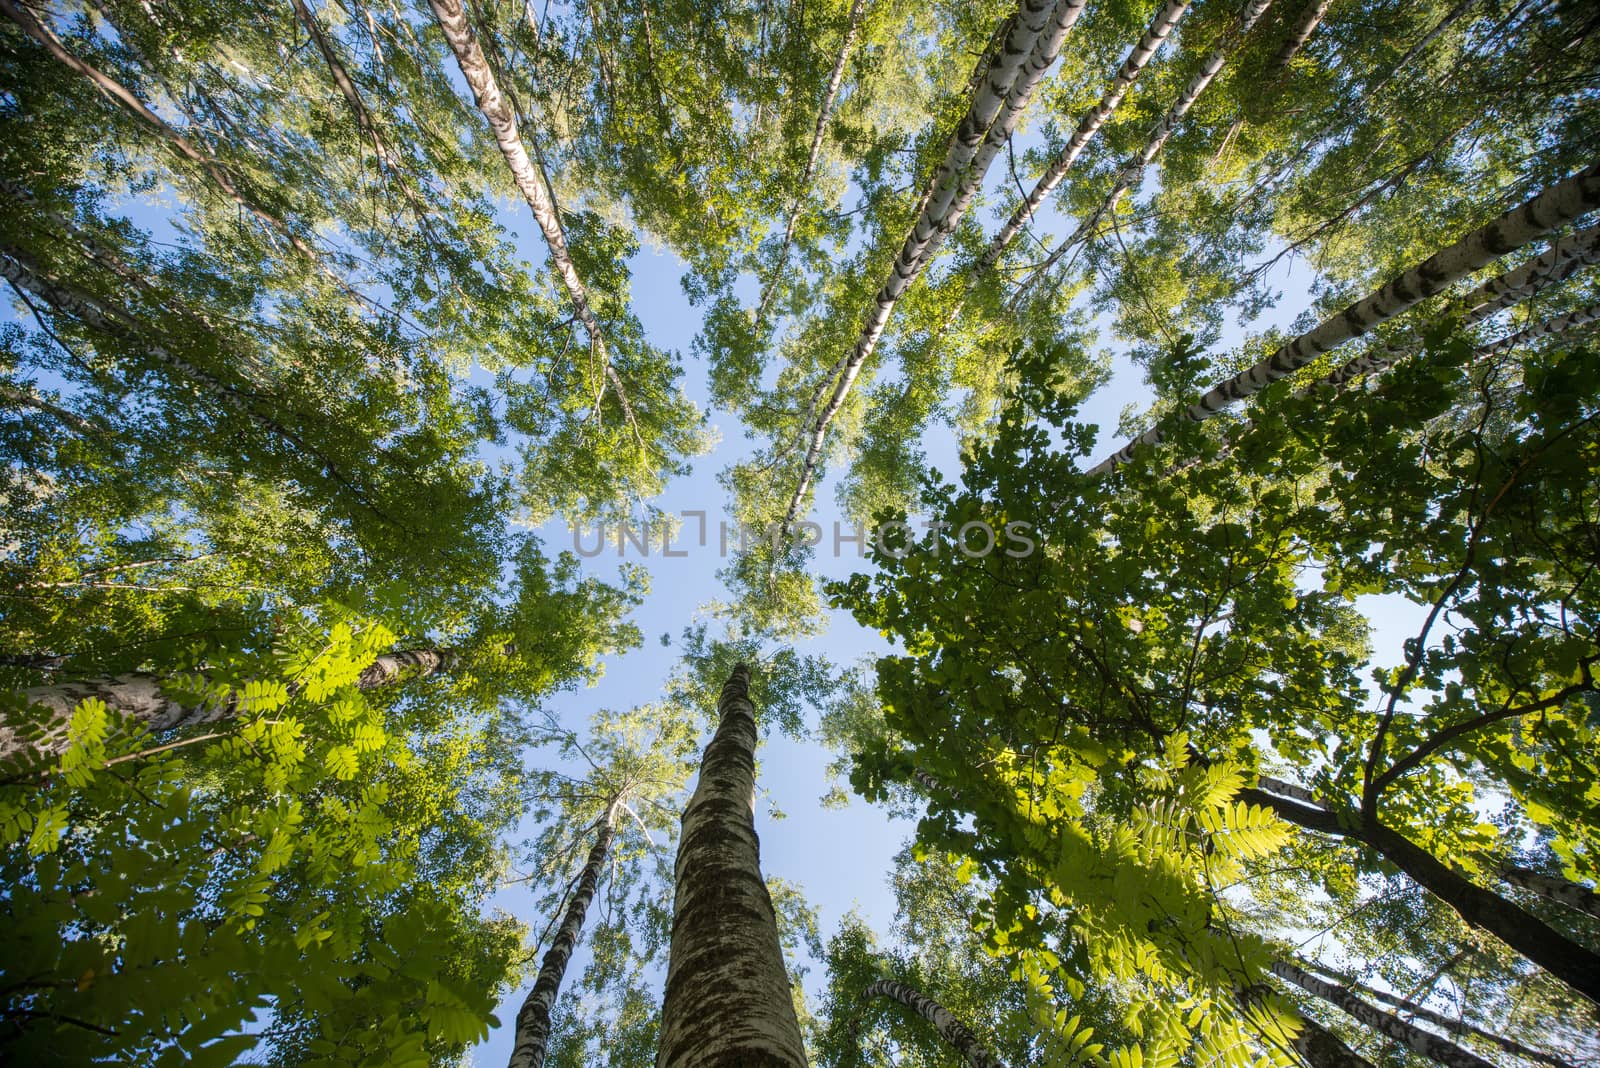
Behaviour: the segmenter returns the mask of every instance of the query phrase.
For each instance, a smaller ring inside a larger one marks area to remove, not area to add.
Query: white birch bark
[[[1496,1046],[1508,1053],[1556,1068],[1574,1068],[1569,1063],[1552,1055],[1463,1021],[1432,1010],[1408,999],[1354,982],[1352,988],[1378,1001],[1384,1002],[1417,1019],[1424,1020],[1460,1037],[1470,1035]]]
[[[833,113],[849,59],[859,32],[867,0],[855,0],[849,14],[847,30],[830,76],[816,123],[806,163],[798,183],[798,190],[794,204],[788,216],[776,264],[759,300],[755,319],[759,332],[771,301],[782,281],[795,230],[805,203],[805,196],[816,168],[827,127]]]
[[[657,1059],[657,1068],[732,1068],[757,1064],[769,1068],[805,1068],[806,1060],[770,896],[760,868],[759,841],[754,828],[754,752],[757,736],[754,708],[748,697],[749,669],[740,663],[725,684],[719,702],[720,724],[704,755],[699,780],[685,811],[675,868],[675,900]]]
[[[94,698],[103,701],[113,713],[135,721],[152,734],[221,722],[248,712],[237,689],[221,700],[191,706],[166,694],[166,676],[137,671],[21,690],[20,695],[33,712],[44,717],[43,723],[0,723],[0,764],[27,754],[54,756],[66,749],[72,712],[83,700]],[[404,677],[422,678],[451,671],[460,659],[455,650],[426,648],[391,652],[379,656],[358,676],[357,687],[365,692],[389,685]],[[291,684],[291,695],[299,689]]]
[[[1498,258],[1600,206],[1600,163],[1556,184],[1389,281],[1382,288],[1277,350],[1273,355],[1213,388],[1178,416],[1192,422],[1204,421],[1232,404],[1289,375],[1339,345],[1360,336]],[[1139,448],[1157,444],[1165,438],[1164,428],[1158,424],[1088,470],[1090,474],[1103,474],[1128,461]]]
[[[613,837],[616,814],[621,803],[619,798],[608,804],[592,847],[578,881],[560,927],[543,959],[535,984],[517,1014],[514,1046],[507,1068],[542,1068],[546,1057],[551,1027],[551,1013],[572,954],[577,945]]]
[[[1013,303],[1018,300],[1072,248],[1089,237],[1113,211],[1126,193],[1139,185],[1146,170],[1160,152],[1199,97],[1223,68],[1232,49],[1220,46],[1207,58],[1202,67],[1151,133],[1141,151],[1125,163],[1116,178],[1110,191],[1099,207],[1027,277],[1019,287]],[[1240,15],[1233,48],[1241,46],[1243,40],[1270,5],[1273,0],[1249,0]]]
[[[590,306],[585,286],[571,259],[560,219],[542,173],[531,159],[519,133],[515,115],[499,87],[460,0],[429,0],[430,7],[474,96],[477,107],[486,118],[514,182],[530,208],[543,235],[551,261],[563,283],[576,316],[582,322],[605,375],[615,389],[629,423],[638,427],[623,384],[610,359],[604,334]],[[597,390],[596,407],[604,388],[603,383]]]
[[[1301,1029],[1290,1042],[1291,1047],[1300,1055],[1311,1068],[1374,1068],[1370,1061],[1355,1052],[1337,1036],[1308,1015],[1299,1013]]]
[[[873,354],[897,302],[919,275],[944,231],[949,210],[967,183],[981,184],[982,174],[973,172],[972,165],[1018,82],[1056,5],[1055,0],[1022,0],[999,49],[981,79],[967,111],[948,144],[946,154],[924,192],[918,212],[884,283],[874,298],[852,350],[832,367],[819,387],[818,398],[831,380],[835,387],[813,421],[809,410],[800,429],[807,446],[799,479],[784,518],[784,529],[790,528],[815,475],[829,424],[837,413],[865,361]],[[1081,10],[1082,0],[1061,0],[1062,6]]]
[[[972,1068],[1004,1068],[1003,1063],[989,1053],[975,1034],[940,1004],[909,985],[891,980],[878,980],[865,987],[858,998],[861,1003],[879,997],[888,998],[912,1010],[929,1022],[943,1039],[963,1057]]]
[[[1564,280],[1581,267],[1600,261],[1600,223],[1561,237],[1543,253],[1514,269],[1492,278],[1461,298],[1460,304],[1467,309],[1463,324],[1477,322],[1508,306],[1515,304],[1547,286]]]
[[[974,264],[969,274],[974,277],[991,268],[1066,175],[1089,142],[1115,111],[1149,62],[1165,41],[1189,7],[1189,0],[1168,0],[1126,58],[1098,103],[1081,120],[1071,137],[1052,161],[1025,200],[1017,207]]]
[[[1497,355],[1519,346],[1542,338],[1561,334],[1600,320],[1600,304],[1594,304],[1538,323],[1490,343],[1475,350],[1475,355],[1482,357]]]
[[[1293,26],[1289,35],[1268,63],[1268,77],[1274,77],[1284,71],[1292,61],[1295,55],[1304,47],[1324,18],[1332,0],[1314,0],[1302,14],[1299,22]]]
[[[1490,1062],[1457,1045],[1379,1009],[1358,997],[1347,988],[1324,980],[1285,960],[1276,960],[1270,966],[1274,974],[1340,1009],[1366,1026],[1417,1053],[1449,1068],[1495,1068]]]
[[[1596,917],[1600,919],[1600,895],[1593,889],[1567,880],[1509,864],[1501,864],[1495,868],[1500,877],[1509,884],[1536,894],[1549,900]]]
[[[1375,1068],[1372,1064],[1349,1048],[1340,1038],[1303,1011],[1296,1011],[1300,1028],[1288,1044],[1298,1054],[1309,1068]],[[1234,999],[1245,1013],[1245,1018],[1254,1023],[1254,1011],[1270,988],[1263,984],[1249,987],[1236,983],[1233,990]],[[1270,1030],[1257,1027],[1265,1044],[1272,1045],[1282,1041],[1282,1030],[1274,1025]]]

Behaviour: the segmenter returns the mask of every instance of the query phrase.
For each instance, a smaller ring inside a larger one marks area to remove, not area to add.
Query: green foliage
[[[261,1040],[274,1058],[345,1063],[424,1063],[459,1050],[484,1035],[500,987],[512,978],[521,931],[508,920],[483,917],[478,907],[501,867],[499,798],[517,789],[517,763],[489,730],[414,731],[395,724],[354,685],[358,674],[393,637],[383,626],[340,618],[314,643],[281,649],[282,675],[243,683],[240,722],[215,744],[148,747],[148,736],[117,721],[101,701],[85,701],[73,712],[70,745],[53,771],[10,779],[0,800],[0,845],[7,895],[5,1045],[9,1057],[152,1062],[178,1054],[205,1063],[230,1063]]]

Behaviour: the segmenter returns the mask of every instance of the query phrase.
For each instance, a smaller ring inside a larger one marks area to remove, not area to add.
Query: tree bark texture
[[[759,843],[754,827],[754,752],[757,736],[754,707],[748,697],[749,669],[740,663],[725,684],[719,703],[720,723],[704,754],[700,777],[684,814],[675,870],[675,900],[657,1060],[658,1068],[805,1068],[806,1060],[770,896],[760,868]]]
[[[1160,10],[1138,43],[1132,49],[1098,103],[1081,120],[1071,137],[1052,161],[1025,200],[1015,209],[969,272],[974,277],[991,268],[1069,171],[1089,142],[1115,111],[1129,90],[1188,9],[1190,0],[1170,0]]]
[[[877,997],[888,998],[912,1010],[929,1022],[946,1042],[961,1055],[972,1068],[1004,1068],[1003,1064],[989,1053],[975,1034],[940,1004],[909,985],[891,980],[878,980],[865,987],[860,994],[858,1005]]]
[[[551,262],[563,283],[577,318],[583,323],[608,380],[613,384],[630,423],[635,422],[622,382],[610,360],[604,335],[588,301],[587,290],[570,256],[562,226],[543,175],[529,155],[519,133],[515,115],[500,88],[460,0],[429,0],[430,6],[454,54],[462,74],[472,90],[477,107],[486,118],[515,184],[530,208],[545,239]]]
[[[1274,77],[1287,69],[1293,59],[1309,40],[1322,21],[1332,0],[1314,0],[1302,14],[1299,21],[1292,27],[1289,35],[1268,64],[1268,77]]]
[[[1289,375],[1334,348],[1369,331],[1498,258],[1600,206],[1600,164],[1594,164],[1541,193],[1399,275],[1377,291],[1280,348],[1272,356],[1215,387],[1182,413],[1181,418],[1194,422],[1204,421],[1232,404]],[[1139,448],[1160,443],[1166,435],[1160,424],[1124,445],[1121,449],[1090,469],[1089,474],[1103,474],[1130,460]]]
[[[1012,90],[1034,65],[1028,64],[1057,4],[1052,0],[1023,0],[995,57],[989,62],[968,109],[949,142],[945,156],[925,190],[920,208],[882,287],[875,296],[853,348],[825,374],[820,391],[832,380],[835,386],[820,412],[807,412],[800,429],[808,444],[799,478],[785,515],[785,530],[794,522],[817,469],[829,424],[840,409],[863,364],[870,357],[887,326],[894,307],[920,273],[947,230],[947,215],[965,186],[978,187],[984,176],[972,166],[1002,111],[1013,108]],[[1071,8],[1074,20],[1083,0],[1062,0],[1062,8]]]
[[[1492,1064],[1473,1053],[1442,1038],[1379,1009],[1358,997],[1347,988],[1324,980],[1288,961],[1278,959],[1270,966],[1274,974],[1338,1008],[1371,1029],[1448,1068],[1495,1068]]]
[[[1560,980],[1600,1005],[1600,955],[1572,941],[1511,901],[1477,885],[1399,833],[1380,824],[1362,824],[1354,814],[1346,821],[1332,811],[1286,799],[1257,788],[1248,788],[1240,792],[1240,800],[1261,805],[1296,826],[1365,844],[1455,911],[1469,925],[1492,934]]]
[[[591,902],[614,835],[614,823],[619,802],[613,801],[607,808],[585,865],[582,870],[560,927],[543,958],[535,984],[517,1014],[514,1045],[508,1068],[542,1068],[546,1057],[551,1027],[551,1015],[568,963],[581,935],[588,908]]]
[[[1469,310],[1463,318],[1463,324],[1474,323],[1539,291],[1568,277],[1578,269],[1600,261],[1600,223],[1565,236],[1552,244],[1551,248],[1516,268],[1487,281],[1461,299],[1461,305]]]

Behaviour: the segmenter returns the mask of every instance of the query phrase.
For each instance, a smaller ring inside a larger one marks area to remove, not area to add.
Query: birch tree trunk
[[[1285,960],[1276,960],[1270,966],[1274,974],[1340,1009],[1371,1029],[1448,1068],[1495,1068],[1492,1064],[1473,1053],[1442,1038],[1381,1010],[1358,997],[1347,988],[1328,982]]]
[[[1224,408],[1289,375],[1339,345],[1361,335],[1507,253],[1600,206],[1600,164],[1593,164],[1466,236],[1385,284],[1382,288],[1277,350],[1272,356],[1215,387],[1181,413],[1182,420],[1203,422]],[[1103,474],[1128,461],[1139,448],[1160,443],[1165,438],[1165,429],[1158,424],[1088,470],[1090,474]]]
[[[1375,822],[1361,823],[1358,816],[1346,821],[1331,810],[1292,801],[1258,788],[1245,788],[1239,799],[1268,808],[1281,818],[1297,826],[1366,845],[1452,909],[1469,925],[1492,934],[1553,976],[1565,982],[1594,1002],[1600,1005],[1600,955],[1567,938],[1508,899],[1475,884],[1396,831]]]
[[[1497,311],[1521,301],[1546,286],[1564,280],[1580,267],[1590,265],[1600,258],[1600,223],[1563,237],[1554,243],[1549,250],[1518,267],[1487,281],[1461,299],[1460,304],[1468,310],[1462,322],[1468,324],[1480,321]]]
[[[1268,65],[1268,77],[1272,78],[1286,70],[1294,57],[1310,39],[1323,19],[1332,0],[1313,0],[1312,4],[1306,9]]]
[[[718,729],[704,753],[700,777],[684,814],[675,870],[675,901],[657,1061],[658,1068],[805,1068],[806,1060],[770,896],[760,868],[759,841],[754,828],[754,750],[757,737],[754,708],[748,697],[749,668],[738,664],[721,692]]]
[[[1600,895],[1595,890],[1573,882],[1514,865],[1502,864],[1496,868],[1497,874],[1507,883],[1535,894],[1556,903],[1600,918]]]
[[[199,166],[225,195],[272,231],[284,238],[298,253],[315,260],[315,252],[284,220],[256,204],[242,193],[226,168],[210,154],[198,147],[158,115],[131,90],[73,53],[49,26],[39,20],[28,8],[14,0],[0,0],[0,10],[60,63],[87,79],[105,96],[142,121],[171,146],[177,154]]]
[[[588,907],[592,899],[613,838],[615,818],[621,800],[613,800],[608,806],[560,927],[543,959],[535,984],[518,1012],[514,1045],[508,1068],[541,1068],[545,1060],[551,1027],[551,1013],[568,964],[580,937]]]
[[[1124,164],[1107,196],[1093,213],[1079,224],[1070,236],[1036,269],[1019,286],[1013,305],[1072,248],[1089,237],[1114,210],[1124,194],[1139,184],[1145,171],[1162,149],[1192,106],[1225,65],[1231,50],[1219,47],[1210,56],[1163,118],[1153,129],[1142,150]],[[1269,7],[1273,0],[1250,0],[1241,13],[1235,33],[1235,48],[1242,46],[1243,39]]]
[[[1189,7],[1189,0],[1168,0],[1126,58],[1096,106],[1083,117],[1071,137],[1047,168],[1033,189],[1007,220],[972,267],[970,274],[974,278],[992,267],[1071,168],[1089,142],[1115,111],[1129,90]]]
[[[0,724],[0,764],[26,754],[51,756],[64,751],[72,712],[84,699],[101,699],[113,712],[138,722],[151,733],[191,728],[231,719],[249,709],[243,707],[237,690],[219,701],[196,705],[186,704],[165,694],[168,677],[146,672],[126,673],[21,690],[21,695],[26,704],[46,717],[43,725],[21,730]],[[421,678],[449,672],[459,661],[459,652],[450,649],[424,648],[382,654],[358,676],[357,687],[366,692],[390,685],[405,677]]]
[[[1474,350],[1476,356],[1485,357],[1499,354],[1523,344],[1563,333],[1589,324],[1600,318],[1600,304],[1593,304],[1533,325]]]
[[[807,446],[798,483],[785,513],[784,530],[793,524],[816,470],[829,424],[841,407],[863,364],[872,355],[896,304],[918,276],[945,229],[947,214],[966,184],[981,185],[983,174],[973,172],[973,163],[1002,110],[1008,108],[1013,87],[1017,85],[1056,4],[1054,0],[1022,0],[997,53],[988,64],[967,111],[948,144],[946,154],[924,192],[919,210],[885,281],[874,298],[852,350],[831,368],[819,386],[818,399],[829,381],[835,381],[830,397],[812,422],[812,412],[807,412],[800,429]],[[1064,6],[1080,12],[1083,0],[1060,0]]]
[[[563,229],[545,179],[529,155],[518,130],[516,118],[499,87],[460,0],[429,0],[430,7],[474,96],[477,107],[486,118],[518,190],[527,202],[545,239],[551,262],[563,283],[576,316],[583,323],[607,380],[613,384],[630,425],[637,425],[622,382],[610,360],[605,337],[589,303],[586,288],[570,256]]]
[[[1336,1035],[1307,1015],[1300,1013],[1301,1030],[1289,1044],[1306,1062],[1311,1068],[1373,1068],[1371,1062],[1359,1055]]]
[[[989,1053],[975,1034],[940,1004],[909,985],[891,980],[878,980],[865,987],[860,995],[858,1004],[881,997],[890,999],[912,1010],[932,1024],[938,1034],[974,1068],[1004,1068],[1003,1064]]]
[[[1462,1020],[1449,1017],[1402,997],[1356,983],[1349,983],[1350,988],[1376,1000],[1384,1002],[1415,1018],[1422,1019],[1458,1036],[1471,1035],[1497,1046],[1508,1053],[1557,1068],[1573,1068],[1573,1066],[1555,1056],[1477,1027]]]
[[[835,107],[847,64],[859,32],[867,0],[854,0],[849,16],[847,30],[833,67],[818,116],[806,163],[800,177],[795,201],[787,220],[775,267],[761,295],[756,314],[757,331],[760,331],[772,299],[781,283],[795,230],[805,202],[805,195],[814,173],[827,127]]]

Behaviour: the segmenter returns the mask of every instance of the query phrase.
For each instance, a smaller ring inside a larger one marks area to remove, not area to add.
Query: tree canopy
[[[18,1063],[448,1064],[509,1054],[512,1064],[943,1066],[1596,1065],[1600,1047],[1600,345],[1600,12],[1571,0],[859,0],[684,2],[0,0],[0,726],[0,1057]],[[788,805],[850,805],[875,827],[915,820],[904,847],[860,855],[863,837],[810,845],[825,860],[801,882],[773,872],[778,781]],[[889,912],[819,901],[845,869],[881,873]]]

